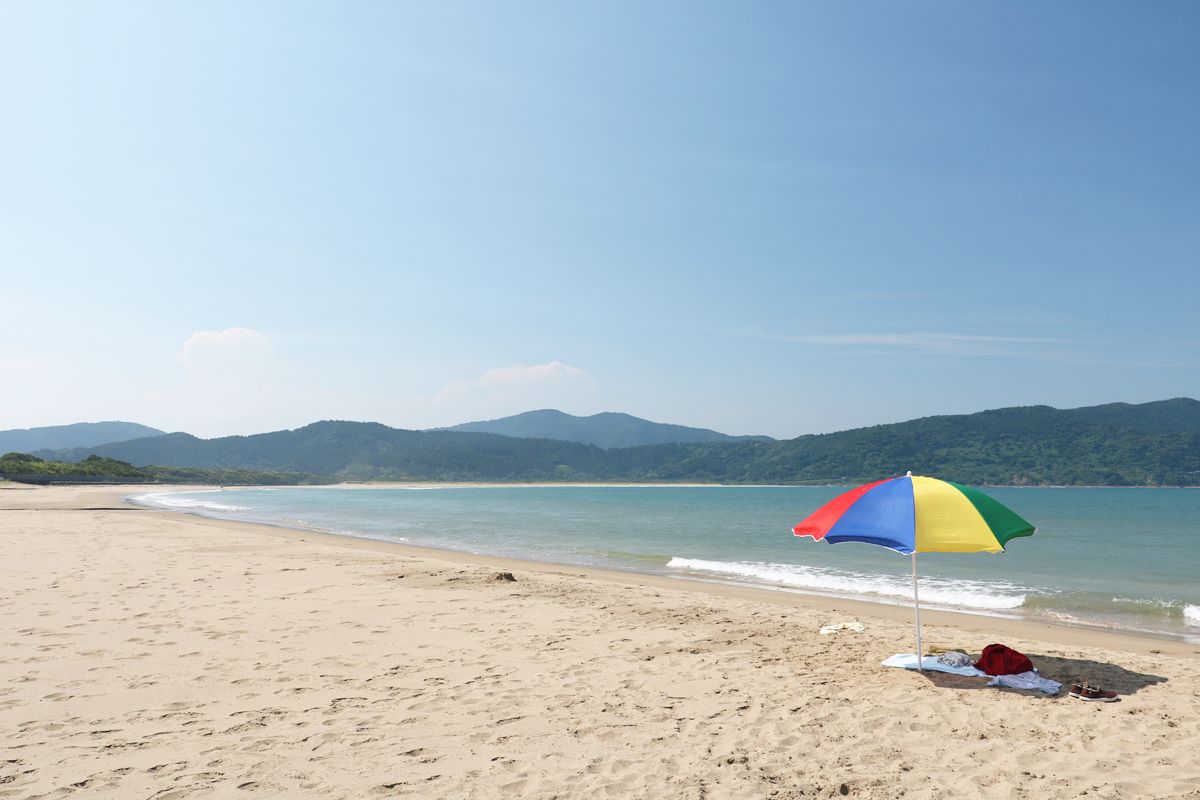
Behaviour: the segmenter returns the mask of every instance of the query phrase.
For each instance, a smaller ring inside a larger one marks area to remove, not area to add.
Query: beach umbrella
[[[921,660],[920,620],[917,575],[917,554],[931,552],[1002,552],[1011,539],[1032,535],[1036,528],[1007,507],[979,491],[962,485],[929,477],[915,476],[910,472],[905,476],[885,479],[853,489],[831,500],[793,528],[794,535],[832,543],[859,542],[877,545],[911,556],[918,667]]]

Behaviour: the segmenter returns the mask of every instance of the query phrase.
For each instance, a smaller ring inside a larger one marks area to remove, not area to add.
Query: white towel
[[[935,671],[974,677],[986,676],[986,673],[972,666],[956,667],[939,662],[936,656],[926,656],[921,661],[921,668],[928,671]],[[917,670],[917,657],[913,654],[896,654],[881,662],[882,666],[908,669]]]

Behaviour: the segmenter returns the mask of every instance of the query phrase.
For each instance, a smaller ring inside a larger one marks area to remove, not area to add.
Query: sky
[[[23,2],[0,0],[0,310],[0,429],[118,419],[209,437],[297,427],[320,419],[356,419],[418,429],[553,407],[578,415],[610,410],[731,433],[784,437],[1012,405],[1080,406],[1200,395],[1200,47],[1200,5],[1190,2],[769,3]]]

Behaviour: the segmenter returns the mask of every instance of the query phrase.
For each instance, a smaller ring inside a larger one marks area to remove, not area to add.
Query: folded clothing
[[[960,667],[967,666],[974,666],[972,659],[966,653],[958,651],[948,651],[937,655],[937,659],[940,663],[952,666]]]

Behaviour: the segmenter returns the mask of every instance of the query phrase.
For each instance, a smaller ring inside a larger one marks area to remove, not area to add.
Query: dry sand
[[[450,554],[126,507],[114,489],[0,489],[0,797],[210,798],[215,797],[627,798],[1200,798],[1200,646],[960,615],[927,614],[925,643],[973,650],[999,640],[1028,653],[1044,674],[1062,682],[1090,677],[1123,694],[1109,705],[986,687],[977,679],[880,668],[880,659],[911,648],[911,623],[904,609]],[[867,632],[818,636],[822,623],[861,620]],[[493,580],[500,569],[512,571],[516,582]]]

